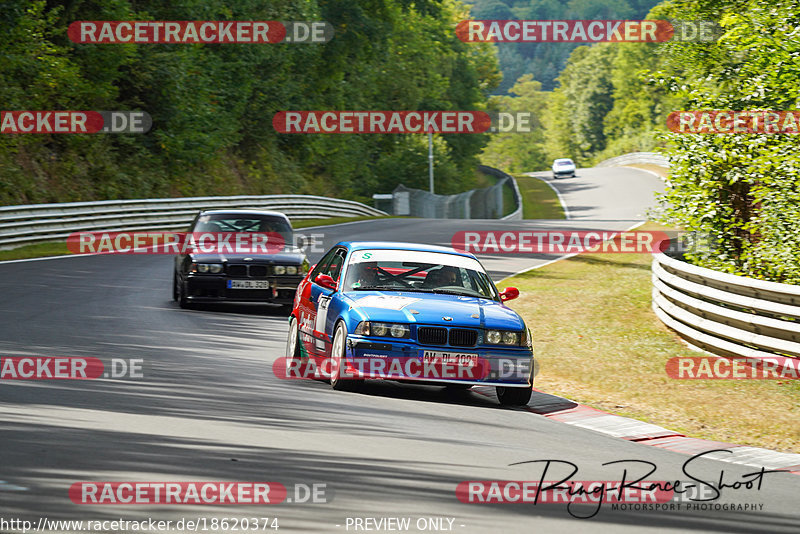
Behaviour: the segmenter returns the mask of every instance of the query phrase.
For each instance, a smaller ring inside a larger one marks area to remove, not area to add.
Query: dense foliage
[[[606,20],[643,19],[658,0],[467,0],[472,6],[470,18],[477,20],[568,20],[573,19],[588,20],[599,19]],[[557,86],[557,78],[566,65],[572,51],[580,45],[569,43],[506,43],[498,47],[498,55],[503,76],[503,80],[495,93],[504,94],[509,91],[519,77],[531,73],[535,79],[541,83],[544,90],[549,91]]]
[[[512,90],[520,98],[494,97],[494,106],[517,110],[523,103],[541,115],[534,133],[512,140],[493,139],[483,156],[484,161],[502,163],[512,170],[544,170],[555,157],[571,157],[584,166],[627,152],[661,148],[672,161],[670,183],[663,201],[663,222],[708,235],[716,245],[687,256],[695,263],[722,271],[800,285],[800,143],[796,134],[667,134],[666,117],[671,111],[712,109],[735,110],[796,110],[800,104],[800,4],[793,1],[767,5],[759,0],[673,0],[655,7],[648,18],[719,21],[723,33],[709,43],[623,44],[609,43],[575,48],[558,78],[559,86],[551,92],[541,92],[541,86],[529,76],[521,78]]]
[[[797,134],[762,134],[692,135],[670,134],[671,184],[665,197],[667,220],[689,229],[710,234],[717,241],[714,249],[690,257],[699,264],[719,270],[782,282],[800,284],[800,144]],[[712,45],[672,44],[665,55],[666,64],[656,80],[685,101],[685,109],[768,110],[793,110],[800,104],[800,5],[794,2],[763,3],[759,0],[736,1],[724,0],[680,0],[663,8],[681,17],[720,20],[725,33]]]
[[[427,140],[425,135],[284,135],[275,133],[270,119],[280,110],[456,110],[484,109],[487,96],[499,82],[496,59],[489,45],[462,44],[453,33],[456,22],[467,17],[466,7],[454,0],[235,0],[180,0],[165,3],[151,0],[55,1],[3,0],[0,4],[0,22],[5,38],[0,41],[0,108],[6,110],[145,110],[153,117],[153,130],[147,135],[0,135],[0,204],[212,194],[314,193],[369,201],[372,193],[391,191],[400,181],[411,187],[427,185]],[[67,39],[68,23],[80,20],[323,20],[332,23],[336,36],[327,44],[151,44],[77,45]],[[436,136],[437,190],[443,193],[468,190],[473,183],[477,156],[487,139],[484,135]]]

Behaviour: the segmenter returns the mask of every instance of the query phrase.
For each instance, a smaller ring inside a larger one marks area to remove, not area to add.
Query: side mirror
[[[500,297],[503,302],[515,299],[519,296],[519,290],[514,287],[509,287],[500,292]]]
[[[337,284],[332,278],[332,277],[326,274],[318,274],[314,280],[314,282],[324,288],[334,290],[334,292],[337,288]]]

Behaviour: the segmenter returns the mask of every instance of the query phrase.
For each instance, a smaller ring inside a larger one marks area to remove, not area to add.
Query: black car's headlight
[[[217,274],[222,272],[224,267],[223,264],[219,264],[215,263],[211,264],[203,263],[193,263],[191,267],[191,272],[202,273],[206,273]]]
[[[284,266],[278,265],[273,267],[273,273],[276,275],[282,275],[286,274],[286,267]]]
[[[485,343],[495,345],[519,346],[523,344],[523,336],[520,332],[495,330],[487,330],[484,339]]]
[[[359,335],[401,338],[410,338],[410,329],[408,325],[399,323],[387,323],[364,321],[359,323],[355,330],[355,334]]]
[[[287,275],[296,275],[298,272],[298,266],[289,265],[291,266],[286,266],[286,271],[285,271]]]

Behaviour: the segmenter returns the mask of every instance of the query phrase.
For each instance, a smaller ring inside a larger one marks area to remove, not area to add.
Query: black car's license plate
[[[261,280],[227,280],[227,288],[232,289],[270,289],[269,281]]]

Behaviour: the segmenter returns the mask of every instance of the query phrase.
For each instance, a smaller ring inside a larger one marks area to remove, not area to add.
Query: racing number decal
[[[319,334],[317,335],[325,335],[325,325],[330,301],[330,297],[319,296],[317,311],[315,322],[315,329]],[[325,344],[325,340],[317,336],[316,341],[316,348],[324,352]]]

